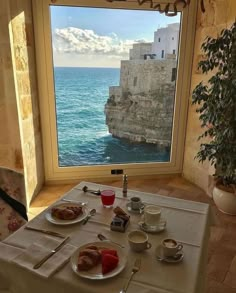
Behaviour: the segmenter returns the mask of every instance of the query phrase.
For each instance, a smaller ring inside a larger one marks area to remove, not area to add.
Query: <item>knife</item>
[[[64,198],[61,199],[61,200],[66,202],[73,203],[83,206],[87,205],[89,203],[87,202],[83,202],[75,200],[68,199]]]
[[[66,236],[56,232],[43,229],[34,228],[32,227],[26,226],[25,229],[39,232],[54,236],[61,238],[64,238],[62,239],[66,238]]]
[[[33,269],[37,269],[39,268],[52,256],[63,247],[64,244],[68,241],[70,237],[69,236],[65,238],[55,249],[51,250],[51,252],[47,255],[40,261],[36,264],[34,265]]]

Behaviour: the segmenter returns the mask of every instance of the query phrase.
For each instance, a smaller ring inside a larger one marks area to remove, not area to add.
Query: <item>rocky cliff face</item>
[[[168,147],[171,143],[172,129],[172,119],[174,103],[175,89],[174,73],[176,66],[176,60],[133,60],[131,61],[122,61],[121,66],[120,86],[116,87],[110,87],[109,94],[109,98],[105,106],[106,122],[110,133],[114,136],[120,138],[125,138],[137,142],[141,142],[152,143]]]

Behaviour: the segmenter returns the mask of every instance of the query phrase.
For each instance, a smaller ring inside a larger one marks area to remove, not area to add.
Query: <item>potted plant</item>
[[[199,139],[207,138],[207,142],[201,143],[199,151],[196,156],[200,163],[208,159],[215,168],[215,186],[213,190],[213,198],[218,208],[222,211],[228,214],[236,215],[236,21],[230,29],[224,29],[217,38],[207,37],[202,45],[202,49],[204,53],[204,59],[197,64],[204,74],[210,73],[211,76],[207,83],[200,82],[193,91],[192,104],[198,104],[197,110],[201,122],[201,126],[205,131],[200,135]]]

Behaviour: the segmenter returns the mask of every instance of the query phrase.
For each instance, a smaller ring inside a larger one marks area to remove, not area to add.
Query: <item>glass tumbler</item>
[[[101,199],[102,203],[105,208],[109,208],[113,207],[113,206],[115,199],[115,192],[112,190],[104,190],[102,191],[101,192]]]

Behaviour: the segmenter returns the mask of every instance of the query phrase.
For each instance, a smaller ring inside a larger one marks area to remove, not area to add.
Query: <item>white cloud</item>
[[[130,49],[134,43],[140,42],[141,41],[129,40],[120,40],[114,32],[107,36],[96,34],[93,30],[89,30],[72,27],[68,27],[61,29],[55,29],[53,36],[53,46],[54,50],[58,53],[74,53],[78,54],[99,55],[109,55],[114,56],[127,57]]]

